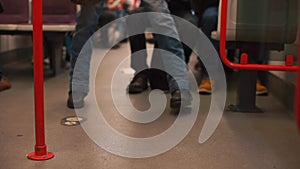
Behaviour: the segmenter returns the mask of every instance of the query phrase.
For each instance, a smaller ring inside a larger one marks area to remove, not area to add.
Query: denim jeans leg
[[[84,51],[81,51],[83,47],[87,41],[93,34],[96,31],[99,17],[102,11],[103,1],[95,5],[82,5],[81,10],[78,14],[76,20],[76,29],[73,38],[71,49],[71,60],[70,79],[70,83],[69,89],[73,91],[83,92],[87,94],[89,90],[89,74],[90,62],[92,51],[92,43],[86,46]],[[80,64],[76,65],[77,61],[80,60]],[[76,70],[74,75],[75,64],[76,66]],[[79,55],[80,56],[79,60],[78,59]]]
[[[166,70],[169,74],[173,75],[173,78],[168,77],[170,91],[172,92],[180,87],[182,89],[189,89],[189,84],[187,76],[187,70],[185,62],[185,58],[183,48],[179,40],[179,36],[173,19],[171,15],[167,15],[169,12],[166,2],[163,0],[144,0],[143,3],[146,12],[164,12],[160,15],[151,15],[151,17],[148,17],[150,25],[153,29],[162,34],[155,34],[155,38],[158,44],[159,48],[167,51],[171,53],[161,57],[164,64]],[[174,55],[178,57],[179,59],[174,58]]]

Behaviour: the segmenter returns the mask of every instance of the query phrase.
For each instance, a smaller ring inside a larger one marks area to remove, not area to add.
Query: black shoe
[[[68,95],[67,103],[67,107],[72,109],[76,108],[80,108],[84,107],[84,99],[86,95],[85,93],[81,92],[72,92],[70,91]]]
[[[174,109],[179,109],[181,105],[182,106],[185,107],[191,105],[192,97],[189,91],[190,90],[181,90],[181,91],[178,89],[171,93],[170,107]]]
[[[128,41],[128,39],[126,38],[122,40],[121,39],[120,43],[127,43]]]
[[[133,79],[130,83],[128,87],[128,93],[131,94],[135,94],[140,93],[144,91],[148,88],[148,78],[147,71],[143,71],[139,73],[133,78]]]
[[[119,43],[113,46],[112,45],[112,49],[117,49],[121,47]]]

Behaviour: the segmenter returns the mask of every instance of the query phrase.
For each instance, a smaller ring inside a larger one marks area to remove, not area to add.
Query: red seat
[[[3,5],[4,12],[0,14],[0,24],[27,24],[29,20],[29,4],[28,0],[1,0]]]
[[[76,13],[76,5],[70,2],[70,0],[43,0],[43,23],[46,24],[73,24],[75,23]]]

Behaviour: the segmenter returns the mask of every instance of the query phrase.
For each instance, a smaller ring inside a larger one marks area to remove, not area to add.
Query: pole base
[[[32,153],[27,154],[27,158],[31,160],[41,161],[50,159],[54,157],[54,154],[50,152],[47,152],[46,155],[36,155],[36,153],[34,152],[30,152]]]
[[[233,112],[237,112],[252,113],[263,113],[263,111],[259,108],[255,106],[245,106],[233,105],[229,105],[228,108],[229,111]]]

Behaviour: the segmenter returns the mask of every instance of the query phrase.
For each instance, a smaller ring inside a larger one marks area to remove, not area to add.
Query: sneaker
[[[2,76],[2,80],[0,82],[0,91],[6,90],[12,87],[11,86],[11,85],[7,78],[8,77]]]
[[[85,93],[81,92],[74,92],[70,91],[68,95],[67,103],[67,107],[72,109],[76,108],[80,108],[84,107],[84,99],[86,95]]]
[[[256,84],[256,95],[260,96],[265,95],[269,94],[268,93],[268,88],[267,90],[266,86],[262,85],[260,81],[257,81]]]
[[[147,88],[148,90],[148,76],[146,71],[143,71],[134,76],[133,80],[130,83],[128,87],[128,93],[131,94],[135,94],[140,93],[146,90]]]
[[[211,83],[209,79],[204,79],[203,81],[202,79],[200,86],[199,84],[198,90],[199,94],[211,94],[212,87]]]

